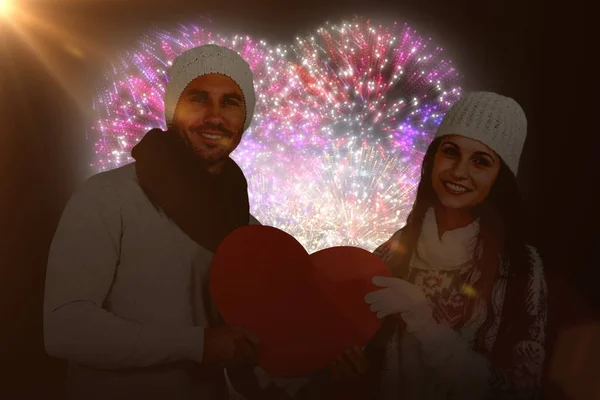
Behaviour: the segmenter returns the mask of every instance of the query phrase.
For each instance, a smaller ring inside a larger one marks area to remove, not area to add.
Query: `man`
[[[165,93],[165,114],[168,131],[155,130],[149,131],[131,153],[136,163],[91,177],[73,196],[66,207],[51,247],[47,272],[44,311],[44,335],[46,349],[50,355],[70,360],[67,391],[71,399],[185,399],[206,400],[228,398],[223,368],[228,368],[234,386],[250,399],[283,399],[291,397],[314,399],[324,393],[319,380],[307,385],[305,379],[273,381],[254,368],[258,343],[253,335],[242,328],[223,326],[208,293],[208,270],[213,255],[222,239],[239,226],[259,223],[249,213],[247,183],[241,170],[228,156],[239,144],[252,119],[255,101],[252,73],[247,63],[235,52],[218,46],[210,45],[188,50],[174,61]],[[342,360],[337,364],[348,370],[353,367]]]
[[[168,131],[151,130],[132,151],[135,163],[91,177],[70,199],[58,227],[49,254],[44,309],[44,336],[47,353],[68,360],[67,396],[76,399],[217,399],[228,398],[223,368],[248,363],[256,358],[257,339],[243,328],[222,326],[208,294],[208,269],[217,246],[227,234],[242,225],[259,223],[249,213],[247,183],[241,170],[229,156],[239,144],[252,119],[255,103],[252,73],[247,63],[234,51],[213,44],[188,50],[174,61],[165,93],[165,114]]]

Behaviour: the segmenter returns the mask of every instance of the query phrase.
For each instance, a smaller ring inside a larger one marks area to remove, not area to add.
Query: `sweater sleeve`
[[[122,223],[119,199],[115,190],[100,174],[91,178],[70,199],[61,218],[50,249],[46,277],[44,305],[44,336],[45,348],[49,355],[66,359],[95,368],[114,369],[149,366],[183,360],[201,362],[204,336],[204,327],[181,327],[150,325],[124,319],[101,308],[110,289],[119,264]]]
[[[523,303],[531,317],[529,326],[524,330],[525,334],[515,345],[512,350],[512,365],[508,368],[502,368],[492,364],[486,357],[472,349],[465,340],[461,338],[457,332],[447,326],[438,324],[429,329],[423,329],[422,332],[413,333],[420,342],[424,363],[435,370],[440,378],[458,394],[458,398],[484,398],[483,394],[492,395],[496,398],[525,399],[535,399],[540,395],[543,366],[545,355],[545,335],[547,311],[546,298],[547,289],[541,262],[535,250],[531,249],[532,267],[529,281],[528,296]]]

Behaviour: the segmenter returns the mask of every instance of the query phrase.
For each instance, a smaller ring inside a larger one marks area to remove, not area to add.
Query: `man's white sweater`
[[[93,176],[71,198],[62,216],[50,250],[46,279],[44,307],[44,339],[47,352],[52,356],[68,359],[70,363],[67,390],[70,398],[79,399],[217,399],[222,388],[222,371],[208,371],[201,366],[204,335],[204,330],[217,315],[208,293],[208,273],[213,254],[193,241],[173,222],[153,206],[138,184],[134,163],[123,167]],[[254,218],[250,217],[250,224],[259,224]]]

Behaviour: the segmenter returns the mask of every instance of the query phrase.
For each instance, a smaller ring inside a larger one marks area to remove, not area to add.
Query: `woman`
[[[546,287],[541,262],[535,250],[527,245],[523,223],[524,219],[515,177],[526,134],[526,118],[520,106],[512,99],[489,92],[467,94],[447,112],[424,158],[416,199],[406,225],[375,251],[393,272],[394,278],[375,277],[372,281],[383,289],[368,294],[365,299],[380,318],[397,318],[396,330],[388,342],[381,399],[442,399],[533,398],[539,394],[544,352],[546,317]]]

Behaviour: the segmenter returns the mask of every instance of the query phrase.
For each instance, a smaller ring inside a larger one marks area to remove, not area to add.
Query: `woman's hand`
[[[372,281],[374,285],[383,288],[370,293],[365,296],[366,303],[371,305],[371,310],[377,313],[378,318],[384,318],[390,315],[400,313],[400,314],[408,312],[428,302],[421,288],[404,280],[393,277],[374,277]]]
[[[419,287],[404,280],[393,277],[374,277],[372,281],[375,285],[383,288],[365,295],[365,302],[370,305],[371,310],[377,313],[377,318],[384,318],[390,315],[399,314],[406,324],[409,331],[414,332],[435,323],[432,314],[432,310],[422,289]]]

